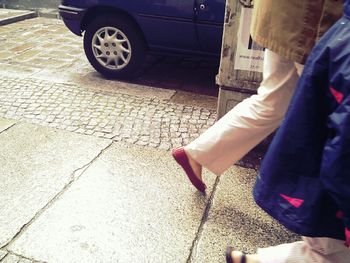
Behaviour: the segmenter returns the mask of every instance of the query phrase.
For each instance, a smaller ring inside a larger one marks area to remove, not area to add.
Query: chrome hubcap
[[[109,69],[114,70],[119,70],[125,67],[129,63],[131,56],[131,46],[129,41],[125,34],[116,28],[112,27],[103,27],[94,34],[92,41],[92,47],[93,53],[98,62],[103,66]]]

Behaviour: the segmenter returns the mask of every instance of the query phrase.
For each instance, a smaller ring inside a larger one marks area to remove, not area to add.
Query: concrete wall
[[[0,0],[1,6],[6,8],[23,9],[32,9],[47,8],[51,8],[56,9],[57,7],[61,2],[61,0]]]

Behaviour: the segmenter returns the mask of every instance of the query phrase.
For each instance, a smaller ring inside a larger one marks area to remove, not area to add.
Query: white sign
[[[250,35],[250,28],[252,12],[252,8],[242,8],[238,33],[237,50],[236,49],[234,69],[237,70],[245,70],[259,72],[263,72],[263,65],[264,53],[263,48],[256,44],[252,39]]]

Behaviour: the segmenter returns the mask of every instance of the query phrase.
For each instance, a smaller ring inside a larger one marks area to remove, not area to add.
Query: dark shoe
[[[178,164],[182,167],[193,186],[195,186],[200,192],[204,193],[206,188],[206,186],[196,175],[190,165],[189,160],[185,152],[183,146],[172,150],[172,155]]]
[[[241,252],[244,254],[242,254],[240,262],[235,262],[232,257],[232,252],[235,250],[230,246],[228,246],[226,250],[226,262],[229,263],[246,263],[246,256],[244,252]]]

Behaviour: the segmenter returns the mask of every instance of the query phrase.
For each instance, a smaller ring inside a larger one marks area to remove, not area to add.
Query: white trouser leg
[[[256,95],[251,96],[240,103],[200,136],[185,147],[187,153],[194,159],[212,172],[218,175],[227,169],[276,129],[279,125],[284,116],[289,104],[301,71],[303,66],[292,61],[283,58],[273,52],[266,50],[264,64],[263,80],[258,90]]]
[[[303,241],[279,245],[278,246],[258,249],[258,255],[260,263],[350,263],[350,249],[344,245],[344,241],[328,238],[315,238],[303,237]]]

